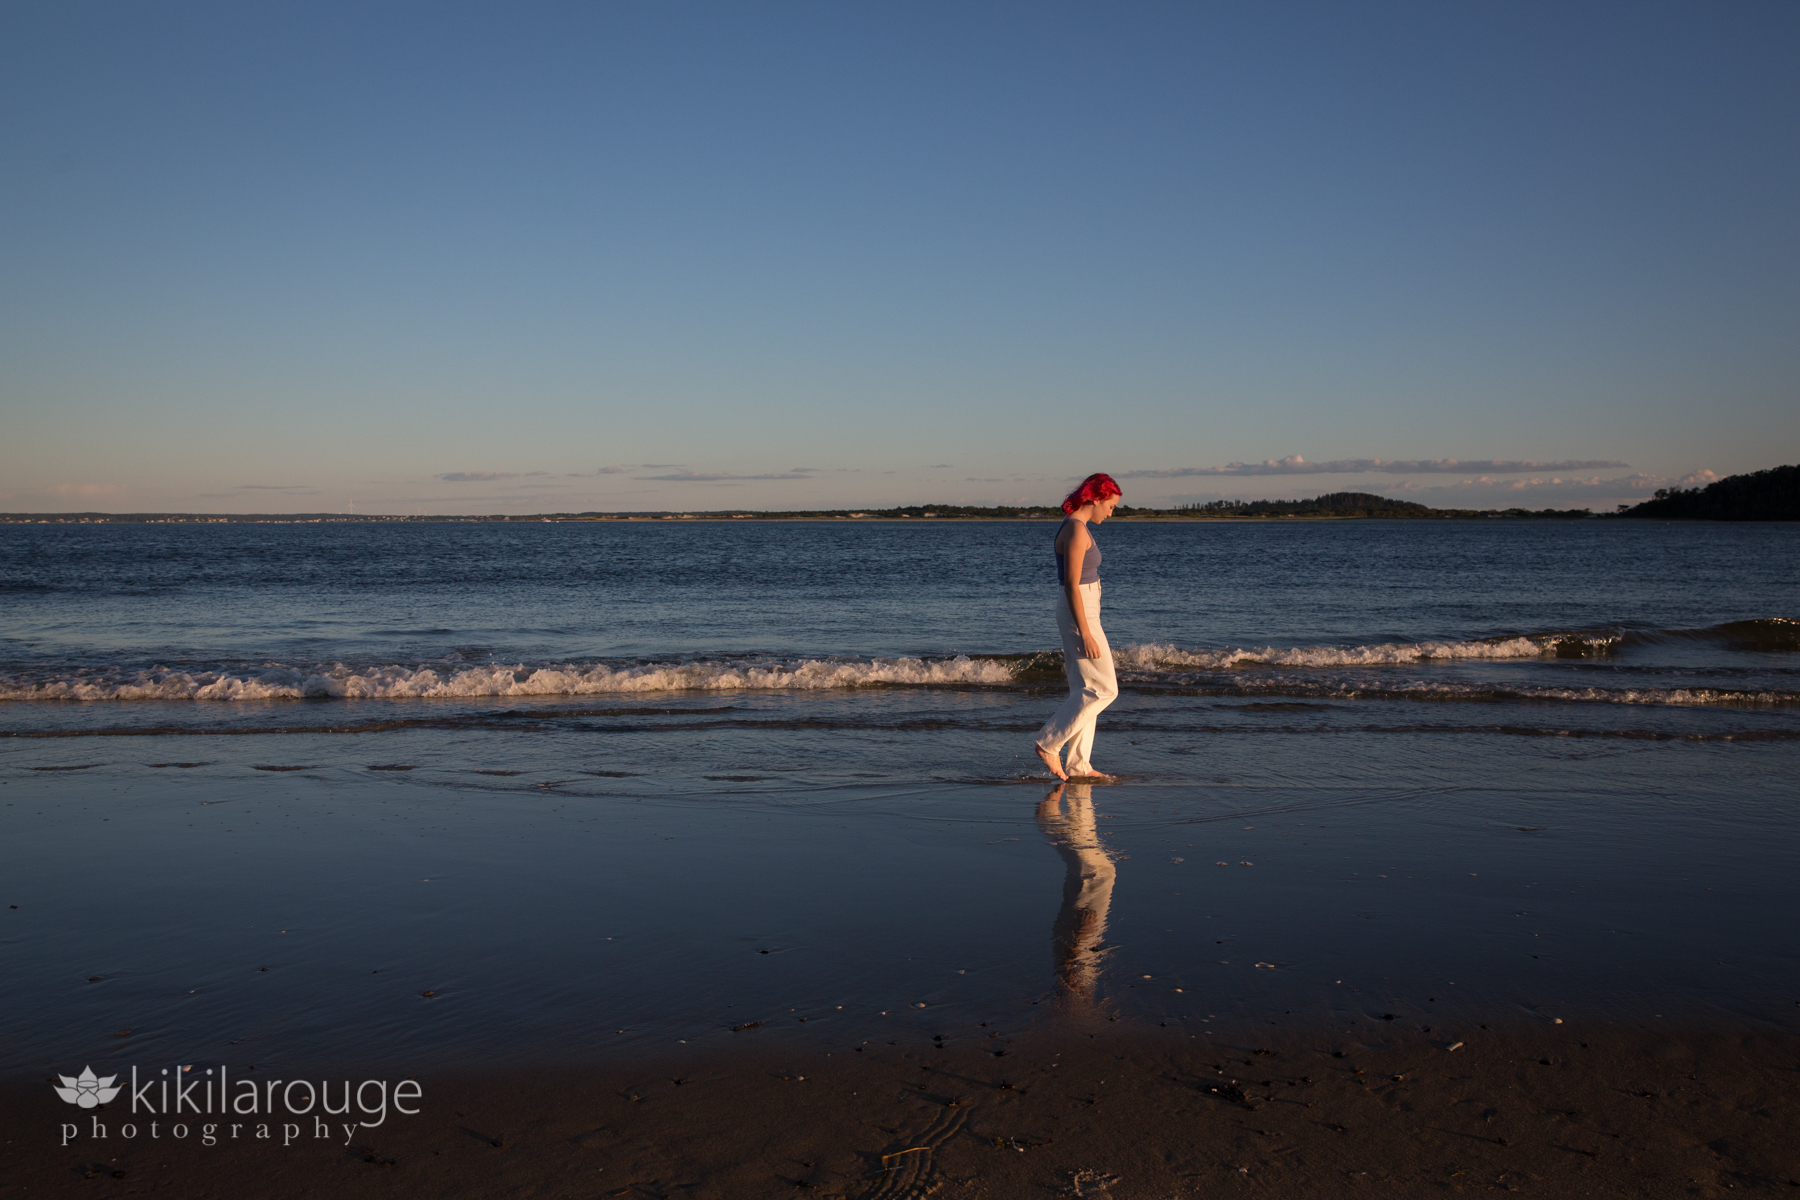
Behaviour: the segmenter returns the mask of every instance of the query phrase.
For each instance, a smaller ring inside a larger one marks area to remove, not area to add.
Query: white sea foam
[[[572,696],[691,690],[789,689],[808,690],[839,689],[873,685],[1001,684],[1013,681],[1015,667],[999,661],[961,657],[936,661],[905,658],[854,662],[817,660],[753,665],[708,662],[647,664],[618,667],[569,665],[531,668],[504,666],[441,669],[392,666],[354,669],[338,665],[318,669],[270,668],[256,673],[147,671],[116,678],[84,677],[35,681],[0,678],[0,699],[18,701],[192,700],[214,701]]]
[[[679,691],[834,690],[871,686],[1004,685],[1019,682],[1023,661],[960,655],[950,659],[724,660],[605,664],[439,666],[269,666],[260,670],[93,672],[0,677],[0,701],[84,701],[173,700],[218,701],[585,696]],[[1129,645],[1115,653],[1125,679],[1146,681],[1212,673],[1240,678],[1228,686],[1272,694],[1437,699],[1502,695],[1576,701],[1677,705],[1793,703],[1793,695],[1698,688],[1656,689],[1557,688],[1510,680],[1505,684],[1424,679],[1362,678],[1332,672],[1447,661],[1529,659],[1554,654],[1566,640],[1599,647],[1612,639],[1588,634],[1543,634],[1505,639],[1250,649],[1186,650],[1166,644]],[[1310,669],[1308,674],[1281,677],[1256,668]],[[1218,686],[1224,680],[1186,679],[1196,686]]]
[[[1286,667],[1337,667],[1390,665],[1449,660],[1492,660],[1536,658],[1555,651],[1562,635],[1547,637],[1518,637],[1507,639],[1447,642],[1391,643],[1349,647],[1316,646],[1188,651],[1160,643],[1126,647],[1115,655],[1118,665],[1126,669],[1165,670],[1172,668],[1226,670],[1243,664]],[[1588,645],[1598,644],[1602,639],[1584,638]]]

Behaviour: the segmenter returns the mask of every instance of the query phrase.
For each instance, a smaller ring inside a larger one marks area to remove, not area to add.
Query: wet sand
[[[204,738],[191,759],[59,761],[55,744],[24,746],[0,786],[8,894],[0,911],[0,1186],[19,1196],[1119,1197],[1422,1195],[1504,1190],[1543,1196],[1702,1196],[1800,1188],[1800,1009],[1793,935],[1795,825],[1785,805],[1744,791],[1745,763],[1777,769],[1785,749],[1680,746],[1623,752],[1511,751],[1507,781],[1491,782],[1492,758],[1450,763],[1424,745],[1407,761],[1383,744],[1379,787],[1364,762],[1282,759],[1260,780],[1048,786],[1021,781],[815,787],[650,776],[615,735],[605,770],[530,769],[542,746],[431,765],[443,746],[409,733],[379,768],[346,763],[328,735],[286,737],[281,769],[248,739]],[[134,1112],[126,1095],[87,1111],[58,1100],[48,1073],[228,1073],[235,1086],[416,1079],[419,1111],[349,1128],[300,1107],[271,1117]]]
[[[734,1053],[707,1050],[598,1068],[423,1074],[421,1113],[347,1139],[201,1143],[119,1139],[124,1102],[76,1117],[42,1088],[5,1091],[5,1186],[12,1195],[346,1196],[892,1197],[1179,1196],[1416,1196],[1495,1192],[1545,1196],[1706,1196],[1800,1189],[1800,1035],[1767,1028],[1665,1029],[1571,1023],[1423,1031],[1394,1022],[1379,1029],[1197,1035],[1066,1017],[1010,1038],[977,1027],[854,1048],[762,1040],[747,1030]],[[116,1122],[108,1141],[56,1145],[62,1120]]]

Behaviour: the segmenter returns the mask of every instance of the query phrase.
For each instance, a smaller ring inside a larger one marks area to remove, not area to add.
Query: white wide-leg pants
[[[1080,631],[1064,595],[1059,592],[1055,607],[1064,650],[1066,674],[1070,684],[1070,695],[1040,731],[1035,744],[1055,755],[1068,746],[1065,768],[1071,775],[1092,773],[1090,757],[1098,714],[1117,698],[1118,691],[1112,655],[1100,622],[1101,583],[1079,584],[1079,590],[1090,625],[1100,644],[1100,658],[1085,658]]]

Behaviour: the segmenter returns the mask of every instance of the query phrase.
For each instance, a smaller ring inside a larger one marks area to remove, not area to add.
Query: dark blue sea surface
[[[342,699],[470,700],[836,690],[858,712],[866,685],[996,688],[1052,684],[1059,675],[1050,607],[1056,600],[1046,524],[1021,522],[757,523],[680,521],[582,524],[0,526],[0,699],[19,701]],[[1541,700],[1648,708],[1725,706],[1787,722],[1800,698],[1797,533],[1791,525],[1503,522],[1116,523],[1105,526],[1105,623],[1128,680],[1139,689],[1344,699]],[[144,720],[111,704],[64,721]],[[217,721],[212,705],[153,707],[158,721],[186,713]],[[64,709],[32,706],[11,713],[26,728]]]
[[[1100,528],[1105,622],[1124,690],[1101,720],[1094,761],[1119,779],[1052,790],[1028,743],[1063,695],[1048,522],[653,522],[584,524],[0,525],[0,971],[13,1001],[0,1014],[1,1072],[108,1063],[379,1058],[404,1065],[604,1054],[732,1035],[734,1024],[854,1041],[894,1025],[1029,1021],[1052,1006],[1205,1030],[1228,1023],[1585,1018],[1713,1013],[1780,1023],[1800,1011],[1800,882],[1800,526],[1605,522],[1109,523]]]

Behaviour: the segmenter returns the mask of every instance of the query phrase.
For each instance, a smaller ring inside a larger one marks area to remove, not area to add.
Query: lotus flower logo
[[[116,1076],[96,1077],[90,1067],[85,1067],[79,1077],[60,1076],[63,1085],[54,1089],[61,1099],[85,1109],[90,1109],[111,1101],[123,1089],[111,1086]]]

